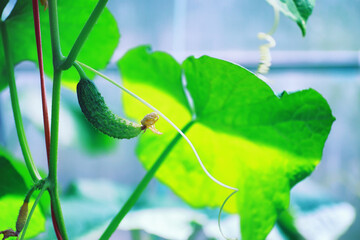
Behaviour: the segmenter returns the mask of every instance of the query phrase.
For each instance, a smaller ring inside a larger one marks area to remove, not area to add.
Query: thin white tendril
[[[278,26],[280,17],[280,12],[278,8],[277,7],[273,7],[274,11],[274,21],[273,25],[271,29],[267,34],[269,35],[273,35],[275,32]]]
[[[279,13],[279,9],[276,7],[274,7],[274,21],[273,25],[271,29],[268,33],[264,33],[262,32],[258,33],[258,39],[267,41],[267,43],[262,45],[259,47],[260,55],[260,62],[258,66],[257,73],[264,74],[268,73],[269,69],[270,69],[271,63],[272,58],[271,57],[270,48],[276,47],[276,43],[274,39],[271,35],[273,35],[277,28],[279,21],[280,14]]]
[[[220,208],[218,216],[218,227],[221,234],[223,238],[227,239],[228,240],[232,240],[232,239],[225,236],[222,230],[221,225],[221,215],[223,208],[228,200],[229,200],[229,198],[233,196],[238,190],[236,190],[232,192],[224,201],[221,207]],[[235,240],[237,239],[236,237]]]
[[[216,183],[224,187],[236,191],[234,192],[238,191],[238,189],[227,185],[221,182],[211,175],[205,167],[198,154],[195,148],[191,142],[183,132],[169,119],[162,113],[154,107],[138,96],[132,92],[103,74],[88,66],[83,63],[76,61],[78,64],[91,71],[95,73],[111,83],[118,87],[125,92],[138,100],[151,109],[157,113],[163,118],[185,139],[192,149],[200,165],[207,176]]]
[[[260,32],[259,34],[258,32],[258,38],[261,40],[265,40],[269,43],[262,44],[264,45],[259,46],[260,56],[260,61],[258,67],[257,72],[261,74],[265,74],[268,73],[269,69],[270,69],[272,57],[271,59],[270,47],[271,48],[275,47],[276,43],[273,37],[265,33]]]

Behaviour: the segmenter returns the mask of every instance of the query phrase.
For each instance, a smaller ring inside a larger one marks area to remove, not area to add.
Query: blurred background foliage
[[[279,26],[274,36],[278,44],[273,50],[273,66],[265,79],[275,92],[295,91],[311,87],[320,92],[329,103],[336,118],[325,146],[322,161],[311,177],[295,187],[291,196],[291,209],[297,229],[308,239],[360,239],[360,220],[354,217],[360,212],[360,149],[359,107],[360,99],[359,45],[360,31],[356,24],[360,22],[360,2],[356,1],[346,4],[339,0],[317,1],[307,25],[307,36],[303,38],[300,30],[294,22],[281,15]],[[273,9],[263,0],[248,1],[230,0],[223,1],[207,0],[150,0],[110,0],[107,6],[117,21],[121,37],[119,45],[106,72],[111,78],[121,81],[115,63],[130,48],[143,44],[150,44],[154,50],[168,51],[180,62],[190,55],[200,56],[205,54],[234,62],[254,70],[259,60],[258,46],[263,43],[256,38],[258,32],[266,32],[271,28],[273,20]],[[64,88],[60,123],[59,176],[63,192],[62,196],[65,220],[69,229],[69,235],[81,239],[92,239],[99,235],[145,173],[135,154],[136,139],[125,141],[117,141],[98,133],[81,117],[74,92]],[[154,179],[130,215],[126,219],[112,239],[143,237],[173,239],[192,239],[219,238],[216,220],[218,209],[193,210],[176,197],[169,189]],[[39,168],[46,169],[46,158],[42,128],[37,70],[34,64],[26,62],[16,66],[16,77],[26,132],[35,161]],[[0,144],[17,157],[22,159],[12,116],[8,88],[0,93]],[[120,91],[104,81],[97,80],[96,83],[112,110],[123,116]],[[226,215],[223,221],[225,232],[230,236],[237,236],[238,220],[236,216]],[[269,234],[268,239],[284,239],[280,225]],[[52,230],[35,239],[53,239]],[[47,81],[48,96],[51,96],[51,82]],[[51,229],[49,220],[46,229]]]

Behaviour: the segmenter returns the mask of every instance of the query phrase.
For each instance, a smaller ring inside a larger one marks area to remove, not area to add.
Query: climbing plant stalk
[[[55,228],[59,228],[60,234],[63,239],[68,239],[62,213],[58,192],[57,166],[58,162],[58,148],[59,126],[59,116],[60,104],[61,82],[61,70],[55,70],[54,75],[53,83],[52,106],[51,131],[50,157],[49,166],[49,179],[51,183],[49,190],[51,200],[52,212],[54,218],[57,221],[53,223]]]
[[[57,173],[58,142],[59,126],[60,92],[61,94],[61,71],[59,68],[61,61],[63,57],[61,51],[59,32],[58,16],[57,11],[57,0],[49,0],[49,17],[51,41],[52,50],[53,58],[53,67],[54,71],[53,86],[52,107],[51,128],[50,154],[49,165],[49,176],[50,186],[49,190],[51,201],[52,218],[55,231],[58,239],[68,239],[62,214],[61,207],[59,200],[58,190]]]
[[[58,190],[58,185],[56,184],[51,184],[51,186],[49,189],[50,196],[51,200],[51,203],[55,219],[61,235],[61,239],[67,240],[68,238],[64,220],[61,208],[59,195]]]
[[[86,23],[75,42],[69,54],[64,62],[61,67],[65,70],[71,67],[76,59],[76,58],[87,38],[99,17],[103,11],[108,1],[109,0],[99,0],[95,8]]]
[[[57,184],[57,165],[58,149],[58,145],[59,123],[59,116],[60,104],[61,82],[61,71],[55,71],[54,74],[53,84],[52,101],[52,106],[51,129],[51,138],[50,153],[49,176],[50,181],[54,183],[55,184]]]
[[[11,101],[15,123],[19,141],[22,151],[27,168],[31,176],[33,181],[35,182],[41,179],[39,174],[34,163],[30,150],[26,137],[25,132],[23,125],[19,103],[16,86],[14,74],[14,66],[10,51],[11,48],[8,36],[7,28],[5,22],[0,22],[1,33],[3,41],[3,45],[5,57],[6,69],[8,81],[10,92]]]
[[[54,75],[53,83],[52,106],[51,129],[50,159],[49,164],[49,179],[51,183],[49,191],[51,199],[51,203],[53,212],[62,237],[63,239],[67,239],[67,236],[63,218],[60,204],[59,200],[58,189],[57,168],[58,161],[58,147],[59,125],[59,116],[60,104],[61,82],[61,70],[55,70]]]
[[[59,29],[58,17],[57,10],[57,0],[50,0],[48,1],[49,7],[49,18],[50,28],[51,44],[53,57],[53,61],[54,69],[56,69],[60,66],[62,58],[63,58],[61,50],[60,42]]]

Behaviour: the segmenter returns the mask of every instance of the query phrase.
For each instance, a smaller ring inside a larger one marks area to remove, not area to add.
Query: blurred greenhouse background
[[[322,94],[329,103],[336,119],[324,148],[323,159],[311,177],[297,185],[292,191],[292,208],[300,232],[308,239],[360,239],[360,134],[359,120],[360,116],[360,42],[360,1],[317,0],[313,13],[309,19],[306,38],[301,37],[301,32],[295,23],[282,15],[274,37],[278,45],[272,49],[273,65],[264,79],[276,93],[313,88]],[[154,50],[167,51],[180,61],[191,55],[207,55],[234,62],[255,71],[259,57],[258,46],[264,43],[257,38],[257,32],[268,32],[273,24],[273,8],[263,0],[121,0],[109,0],[108,7],[117,20],[121,36],[120,43],[105,73],[117,81],[121,81],[115,63],[128,49],[144,44],[150,44]],[[101,135],[88,126],[80,113],[75,92],[63,89],[60,127],[59,174],[62,191],[65,220],[69,228],[69,235],[88,240],[99,234],[126,199],[146,172],[134,154],[137,139],[117,141]],[[154,179],[136,206],[136,211],[129,216],[113,239],[124,239],[150,233],[154,239],[158,236],[168,239],[187,239],[192,234],[191,239],[219,238],[216,217],[219,209],[193,210],[176,197],[168,188]],[[23,63],[16,67],[17,83],[27,136],[36,163],[39,168],[46,169],[46,158],[42,128],[42,114],[39,107],[41,103],[37,69],[33,63]],[[22,160],[22,155],[18,142],[9,99],[9,89],[0,93],[0,143]],[[122,111],[120,92],[104,81],[97,79],[96,84],[113,110],[121,115]],[[229,214],[223,223],[227,235],[236,237],[238,225]],[[268,239],[284,239],[278,229],[274,229]],[[51,232],[35,239],[51,239]],[[149,220],[148,211],[153,211],[153,215],[161,217]],[[47,81],[48,96],[51,96],[51,82]],[[100,185],[102,190],[94,192]]]

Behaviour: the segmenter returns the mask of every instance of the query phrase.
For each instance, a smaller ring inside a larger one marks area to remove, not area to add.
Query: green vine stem
[[[71,67],[76,59],[76,58],[87,38],[92,29],[99,17],[103,11],[108,1],[109,0],[99,0],[95,8],[91,14],[85,25],[80,33],[73,46],[69,54],[64,62],[61,66],[62,69],[65,70]]]
[[[54,77],[53,82],[52,109],[51,123],[50,146],[49,173],[49,177],[50,185],[49,190],[51,201],[52,219],[54,228],[57,238],[66,240],[68,239],[63,217],[60,204],[58,191],[57,172],[58,148],[59,119],[60,100],[61,84],[61,72],[60,65],[63,59],[61,51],[58,19],[57,0],[48,0],[49,12],[49,17],[51,41],[53,60]]]
[[[61,234],[62,239],[66,240],[68,239],[65,226],[60,204],[58,190],[57,168],[58,152],[59,123],[60,100],[61,86],[61,70],[55,70],[54,75],[53,83],[52,106],[51,129],[51,137],[50,154],[49,175],[49,179],[51,184],[49,190],[51,200],[51,204],[54,215],[56,222]]]
[[[25,198],[24,202],[29,202],[32,195],[35,190],[36,190],[37,186],[35,185],[34,184],[28,192]]]
[[[53,81],[52,104],[51,128],[51,138],[50,153],[49,176],[50,181],[54,183],[55,184],[57,184],[57,167],[58,149],[58,145],[59,123],[59,118],[60,104],[61,82],[61,71],[55,70],[54,75]]]
[[[8,34],[6,24],[6,22],[0,22],[1,33],[2,37],[5,57],[6,70],[10,92],[11,101],[14,117],[17,133],[19,141],[27,168],[30,174],[33,181],[36,182],[40,180],[41,178],[35,165],[29,148],[24,129],[21,114],[17,92],[14,73],[14,65],[12,57],[10,50],[10,43],[8,38]]]
[[[74,62],[73,65],[77,71],[81,79],[88,79],[88,78],[80,65],[76,62]]]
[[[105,240],[109,239],[125,216],[135,204],[144,190],[147,186],[151,180],[170,152],[176,144],[182,137],[182,135],[178,133],[169,144],[158,158],[153,165],[146,174],[136,188],[117,215],[113,219],[105,231],[100,238],[100,240]],[[182,130],[184,133],[189,130],[194,123],[194,121],[190,121]]]
[[[57,4],[57,0],[48,0],[49,11],[49,15],[50,33],[52,50],[54,69],[58,69],[60,65],[63,58],[63,56],[61,50],[60,41],[59,30]]]
[[[55,219],[56,219],[57,225],[61,234],[62,239],[67,240],[68,240],[68,238],[67,233],[61,208],[60,199],[58,192],[58,185],[50,185],[49,191],[51,202],[51,204],[53,211]]]

